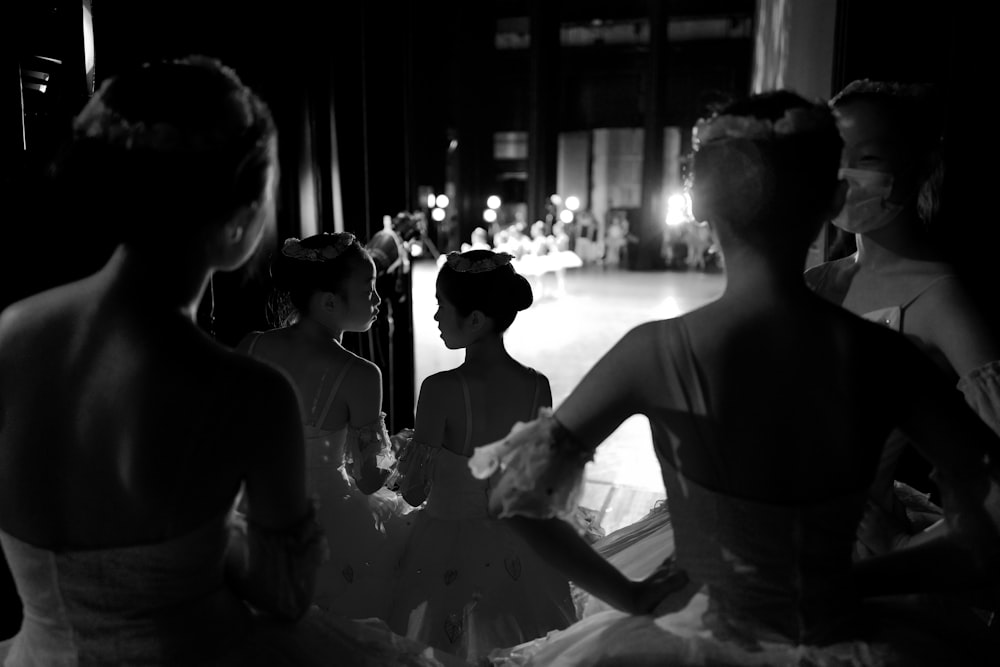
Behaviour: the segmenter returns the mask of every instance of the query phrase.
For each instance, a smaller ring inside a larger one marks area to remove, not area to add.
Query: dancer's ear
[[[489,322],[489,318],[481,310],[473,310],[468,317],[468,323],[473,332],[480,332]]]

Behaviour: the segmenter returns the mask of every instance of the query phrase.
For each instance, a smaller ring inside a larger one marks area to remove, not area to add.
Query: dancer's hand
[[[676,569],[672,559],[666,562],[644,580],[633,582],[632,603],[631,608],[624,610],[634,614],[651,614],[672,611],[675,606],[679,609],[691,595],[685,595],[676,605],[670,604],[670,609],[664,609],[664,604],[672,597],[691,587],[691,581],[683,570]]]

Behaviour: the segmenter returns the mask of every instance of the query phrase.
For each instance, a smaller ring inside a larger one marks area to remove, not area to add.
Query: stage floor
[[[519,361],[546,374],[551,381],[554,405],[558,406],[587,371],[622,335],[641,322],[683,314],[720,296],[725,286],[725,277],[718,273],[660,271],[638,272],[589,266],[566,271],[565,294],[555,296],[555,276],[544,275],[543,292],[532,307],[520,314],[506,334],[507,349]],[[628,420],[601,445],[593,462],[588,465],[583,505],[599,512],[602,526],[608,533],[643,516],[664,494],[658,465],[651,443],[647,418],[638,415]],[[433,316],[437,304],[434,297],[435,263],[425,260],[413,264],[413,308],[417,391],[423,379],[433,373],[460,365],[464,352],[448,350],[441,341]]]

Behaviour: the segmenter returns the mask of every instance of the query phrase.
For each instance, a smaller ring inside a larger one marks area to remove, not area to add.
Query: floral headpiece
[[[130,120],[105,103],[99,93],[86,106],[74,121],[73,127],[77,137],[90,139],[99,138],[111,145],[118,146],[127,150],[138,149],[148,149],[165,152],[201,152],[210,146],[209,136],[182,133],[177,127],[167,123],[138,121]]]
[[[234,132],[227,132],[221,128],[199,132],[185,130],[171,123],[150,121],[137,121],[131,120],[106,103],[99,92],[87,104],[73,121],[74,136],[79,139],[97,139],[109,145],[128,150],[149,150],[163,153],[186,154],[205,153],[227,147],[248,152],[251,147],[248,140],[260,145],[269,139],[269,132],[256,133],[253,126]]]
[[[775,122],[750,116],[719,115],[699,120],[694,129],[692,139],[693,146],[696,150],[703,145],[732,139],[769,140],[779,137],[815,131],[834,127],[834,121],[829,111],[824,107],[802,107],[787,109],[782,117]]]
[[[280,253],[287,257],[299,260],[320,262],[335,259],[354,243],[356,236],[347,232],[328,235],[332,243],[319,248],[308,248],[303,246],[300,239],[292,237],[285,240]]]
[[[513,255],[505,252],[497,252],[487,257],[477,260],[471,260],[461,254],[461,253],[453,251],[447,255],[446,262],[449,267],[459,273],[481,273],[491,271],[501,267],[509,265],[513,259]]]
[[[899,98],[922,99],[932,96],[935,90],[932,84],[924,83],[911,83],[865,79],[859,79],[851,82],[832,98],[830,102],[834,107],[841,99],[854,95],[882,95]]]

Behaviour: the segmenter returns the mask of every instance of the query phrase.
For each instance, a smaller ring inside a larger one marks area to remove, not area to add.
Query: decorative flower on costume
[[[514,257],[510,254],[505,252],[498,252],[494,253],[490,256],[477,260],[470,260],[461,253],[452,251],[448,254],[446,260],[447,265],[452,269],[461,273],[481,273],[491,271],[510,264]]]
[[[578,504],[582,493],[584,466],[593,458],[593,452],[583,448],[576,440],[554,417],[551,408],[540,408],[538,419],[525,423],[517,422],[507,436],[499,441],[476,448],[468,463],[469,469],[474,477],[485,480],[499,470],[503,473],[494,484],[490,499],[491,509],[498,518],[521,516],[536,518],[560,518],[570,523],[580,534],[585,535],[593,531],[585,514],[579,511]]]
[[[511,438],[517,433],[527,427],[524,422],[516,422],[512,428],[508,436],[496,442],[475,448],[474,452],[469,461],[468,465],[473,476],[478,479],[486,479],[492,475],[505,464],[515,446],[515,441]]]
[[[303,246],[300,239],[292,237],[285,240],[281,251],[284,256],[295,259],[307,261],[328,261],[336,258],[355,242],[355,236],[350,233],[344,232],[328,235],[332,243],[318,248],[308,248]]]
[[[694,129],[692,140],[695,150],[704,144],[731,139],[770,140],[779,137],[815,131],[834,127],[834,121],[832,115],[825,107],[795,107],[786,110],[783,117],[774,122],[750,116],[719,115],[699,120]]]

